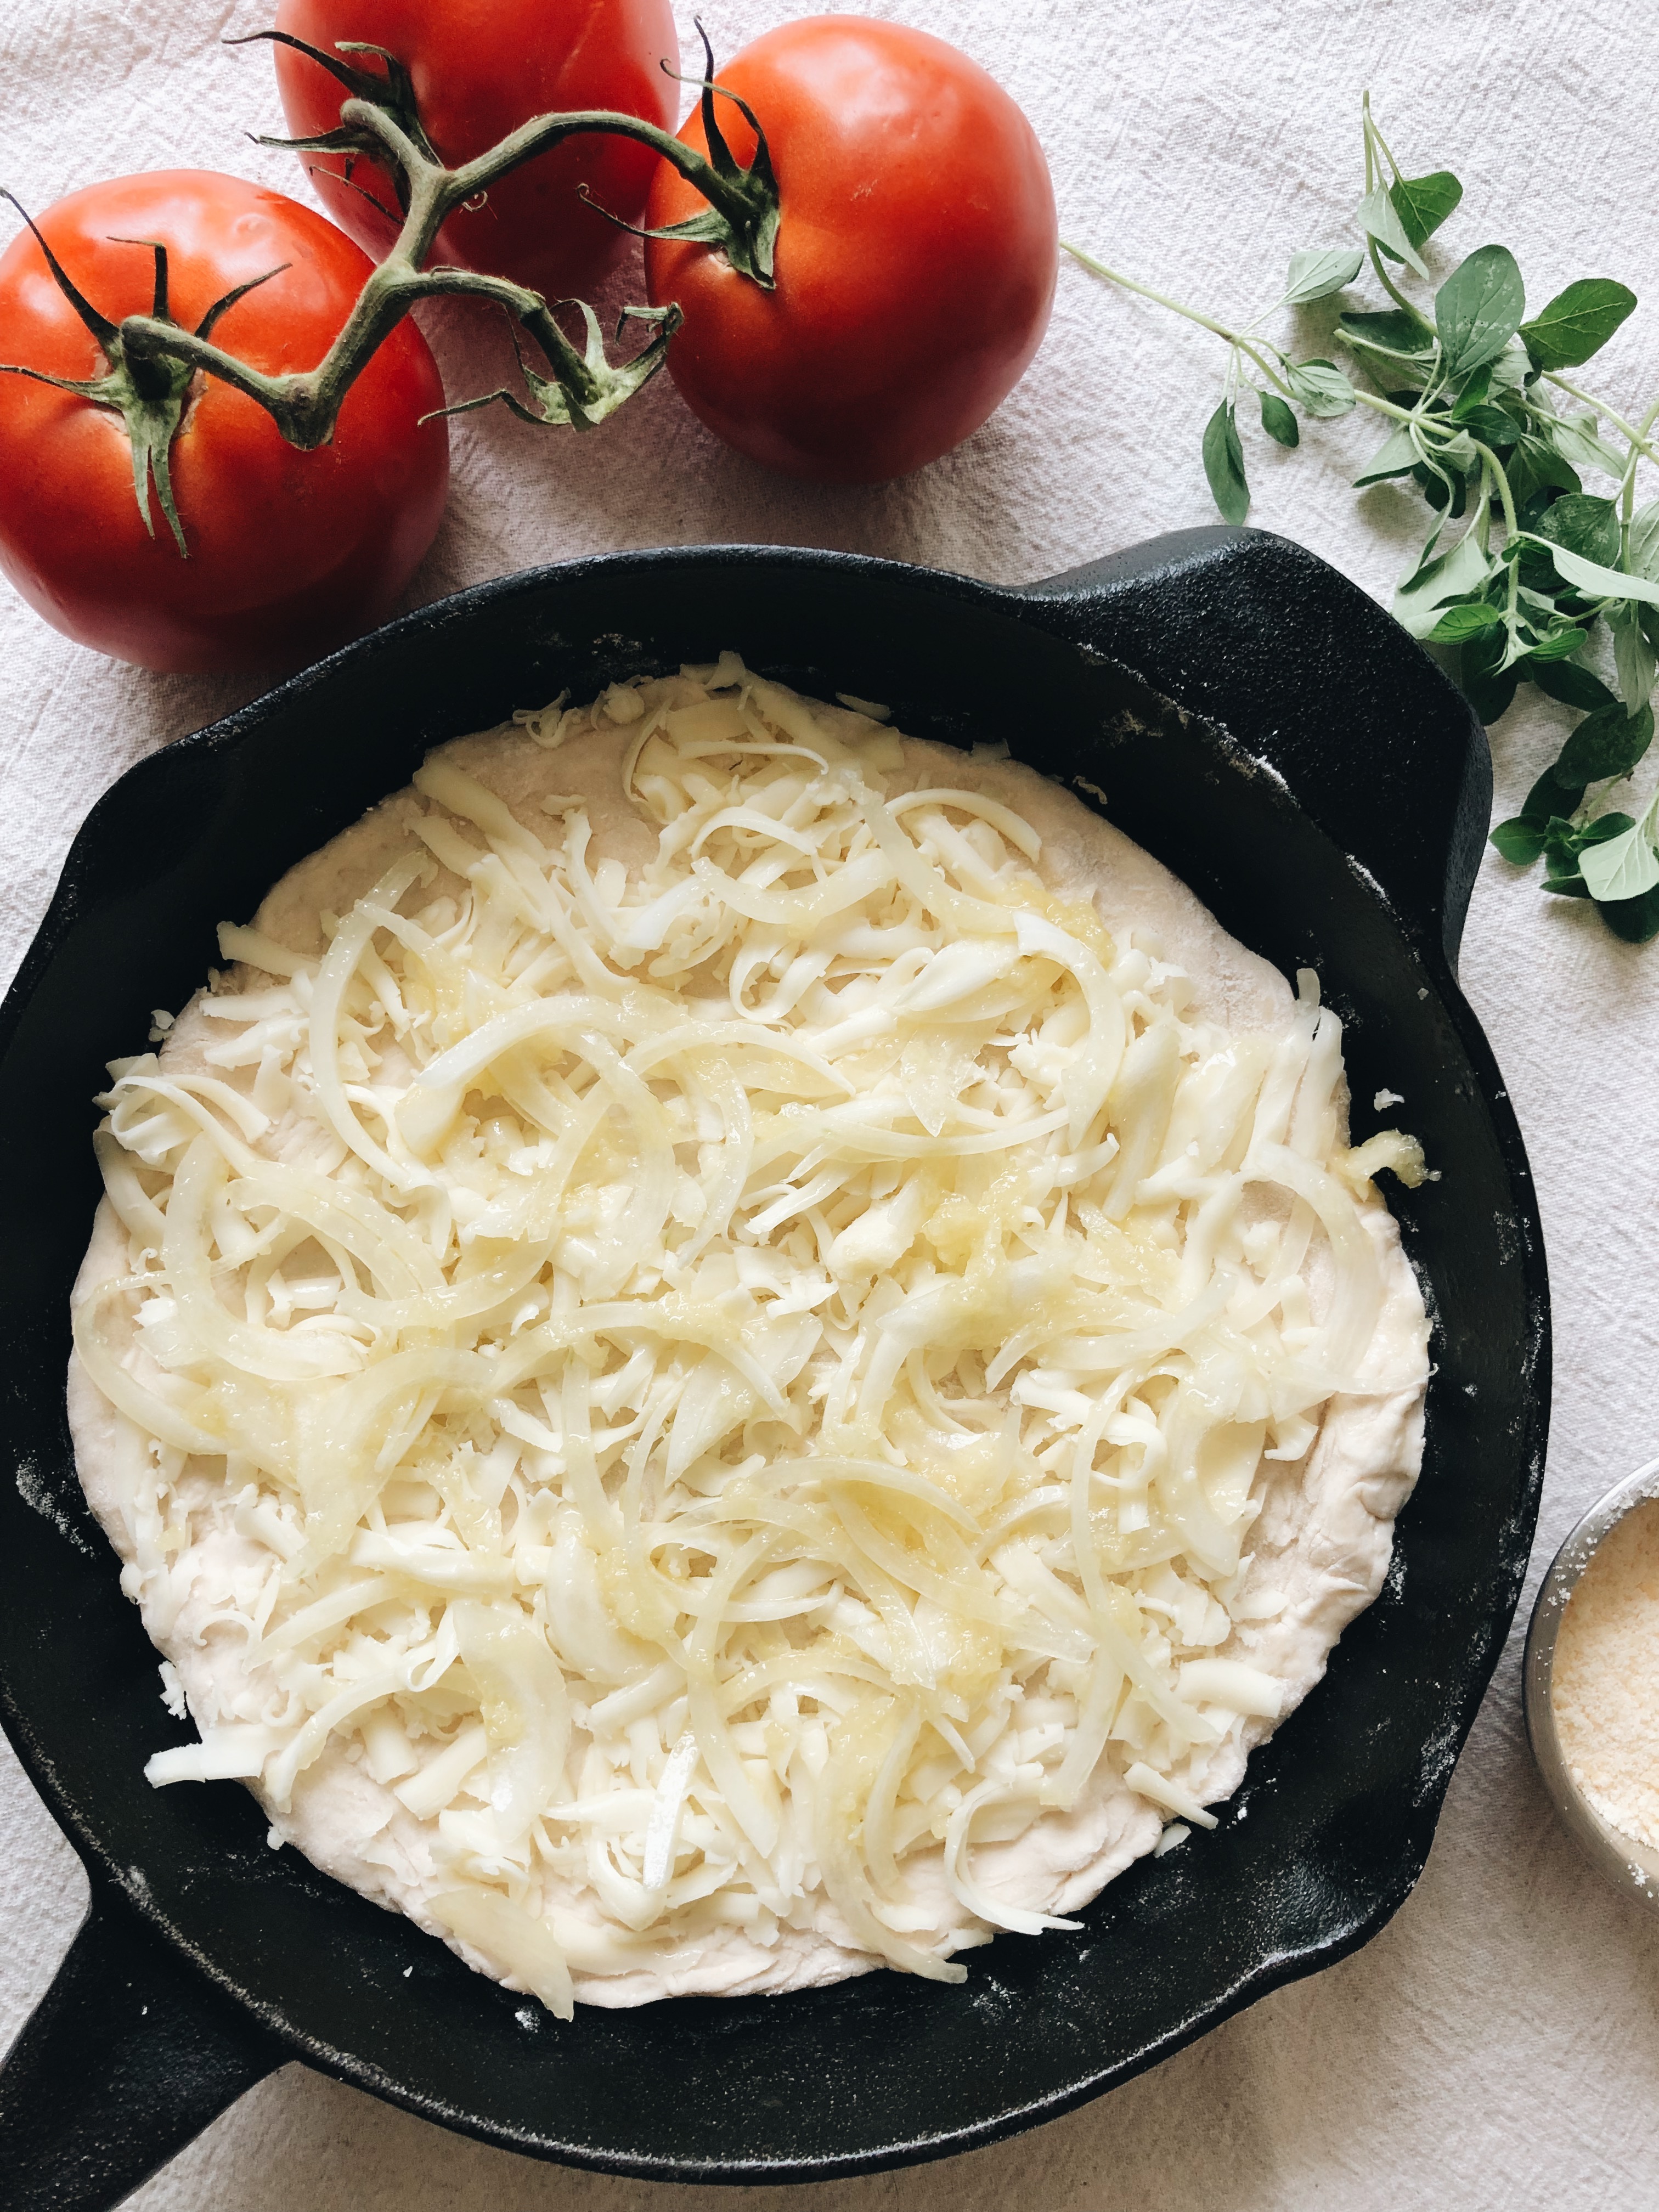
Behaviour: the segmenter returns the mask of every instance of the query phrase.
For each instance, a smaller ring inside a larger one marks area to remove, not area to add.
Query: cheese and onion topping
[[[682,1954],[732,1923],[761,1946],[804,1927],[918,1975],[957,1981],[964,1945],[1061,1923],[981,1871],[1002,1844],[1112,1783],[1181,1821],[1210,1823],[1205,1780],[1220,1747],[1257,1739],[1279,1714],[1284,1685],[1232,1649],[1265,1476],[1307,1455],[1330,1397],[1354,1386],[1382,1293],[1360,1205],[1379,1166],[1419,1179],[1416,1146],[1393,1134],[1347,1152],[1340,1026],[1308,974],[1284,1035],[1237,1035],[1190,1014],[1184,975],[1042,885],[1036,832],[1006,804],[950,784],[887,794],[902,741],[864,713],[822,708],[724,658],[716,666],[611,688],[592,708],[520,717],[534,745],[616,732],[625,791],[658,833],[647,865],[592,857],[587,808],[556,794],[527,820],[441,749],[421,769],[409,846],[305,957],[246,927],[221,933],[231,972],[195,1003],[206,1051],[116,1062],[97,1147],[130,1262],[76,1308],[82,1369],[149,1446],[124,1503],[127,1589],[164,1637],[194,1535],[225,1525],[258,1547],[214,1614],[246,1644],[247,1693],[149,1769],[153,1782],[242,1777],[280,1819],[331,1742],[422,1824],[441,1878],[423,1911],[487,1966],[568,2014],[573,1983]]]

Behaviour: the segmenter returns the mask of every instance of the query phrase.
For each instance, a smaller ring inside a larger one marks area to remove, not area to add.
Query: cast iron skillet
[[[92,812],[0,1019],[0,1155],[11,1167],[0,1248],[0,1437],[15,1479],[0,1486],[0,1710],[23,1763],[88,1868],[93,1908],[59,1975],[0,2073],[0,2160],[15,2208],[110,2206],[266,2072],[295,2057],[435,2120],[519,2151],[645,2178],[745,2182],[823,2179],[958,2151],[1060,2113],[1158,2060],[1269,1990],[1354,1950],[1398,1909],[1422,1868],[1446,1786],[1511,1618],[1532,1537],[1546,1437],[1549,1347],[1545,1261],[1531,1180],[1501,1078],[1452,970],[1487,816],[1491,769],[1483,736],[1453,687],[1389,617],[1311,555],[1267,535],[1207,529],[1019,592],[834,553],[737,549],[649,552],[576,562],[486,584],[406,618],[133,769]],[[1426,1459],[1383,1595],[1345,1636],[1323,1686],[1261,1753],[1218,1828],[1111,1884],[1076,1936],[1000,1936],[952,1989],[881,1972],[828,1990],[767,2000],[680,2000],[621,2014],[582,2007],[569,2027],[466,1969],[441,1945],[265,1842],[265,1821],[240,1787],[146,1789],[147,1754],[189,1734],[159,1703],[155,1659],[76,1485],[64,1411],[67,1295],[99,1190],[88,1142],[105,1059],[143,1048],[152,1007],[179,1007],[215,958],[214,924],[247,917],[270,881],[408,778],[431,743],[645,667],[668,669],[726,647],[802,689],[890,701],[904,729],[952,739],[1002,734],[1037,768],[1103,788],[1113,819],[1191,884],[1227,928],[1286,970],[1314,963],[1346,1023],[1357,1137],[1376,1127],[1372,1093],[1392,1087],[1443,1179],[1390,1198],[1437,1322]]]

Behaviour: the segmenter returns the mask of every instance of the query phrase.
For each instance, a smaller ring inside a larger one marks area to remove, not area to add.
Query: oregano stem
[[[1367,245],[1370,261],[1380,283],[1399,307],[1405,311],[1419,326],[1425,330],[1431,330],[1432,326],[1413,303],[1396,285],[1384,268],[1376,240],[1368,237]]]
[[[1419,424],[1440,435],[1443,427],[1439,421],[1421,416],[1416,409],[1407,409],[1382,397],[1354,387],[1355,403],[1404,424]]]
[[[1249,337],[1211,317],[1114,270],[1077,246],[1061,240],[1061,248],[1091,273],[1149,300],[1218,337],[1251,361],[1278,392],[1290,400],[1295,392]]]
[[[1371,117],[1369,88],[1362,92],[1362,140],[1364,174],[1364,189],[1367,195],[1376,187],[1376,168],[1374,140],[1374,126]]]
[[[1634,485],[1639,453],[1648,449],[1632,441],[1620,486],[1621,509],[1621,560],[1628,556],[1630,530],[1633,518]],[[1659,398],[1655,399],[1643,420],[1642,428],[1644,437],[1659,418]]]
[[[1518,526],[1512,493],[1506,474],[1493,451],[1482,441],[1472,438],[1471,442],[1482,464],[1489,485],[1497,490],[1503,510],[1506,536],[1516,536]]]
[[[1367,136],[1381,151],[1393,171],[1395,180],[1399,180],[1402,173],[1399,165],[1371,112],[1368,89],[1362,94],[1362,114],[1364,128]],[[1367,179],[1369,188],[1371,179],[1370,165],[1368,161]]]
[[[1113,269],[1077,246],[1062,240],[1061,248],[1092,273],[1149,300],[1234,344],[1245,343],[1239,334],[1221,322]]]
[[[1062,239],[1061,248],[1091,273],[1150,301],[1218,337],[1249,358],[1279,393],[1291,400],[1296,397],[1293,387],[1283,379],[1246,335],[1220,321],[1112,268],[1085,251]],[[1356,387],[1355,403],[1402,423],[1419,422],[1437,434],[1455,435],[1458,426],[1452,426],[1443,433],[1439,422]],[[1288,365],[1285,356],[1274,349],[1280,364]]]

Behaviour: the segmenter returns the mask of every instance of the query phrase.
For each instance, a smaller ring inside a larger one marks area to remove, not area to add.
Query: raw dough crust
[[[1282,1681],[1287,1715],[1320,1680],[1337,1638],[1380,1590],[1390,1560],[1393,1523],[1421,1467],[1427,1328],[1421,1297],[1387,1206],[1373,1194],[1360,1207],[1384,1282],[1381,1316],[1359,1375],[1367,1389],[1329,1401],[1316,1442],[1304,1462],[1270,1464],[1243,1600],[1285,1601],[1274,1618],[1238,1626],[1215,1656],[1244,1660]],[[906,738],[903,769],[886,778],[891,793],[931,781],[983,791],[1023,814],[1044,841],[1039,872],[1053,890],[1089,898],[1119,944],[1151,942],[1190,977],[1194,1011],[1231,1029],[1282,1034],[1291,1021],[1293,995],[1280,973],[1227,935],[1186,886],[1070,792],[1023,765]],[[270,1807],[273,1841],[292,1842],[321,1869],[387,1908],[401,1910],[485,1972],[495,1970],[432,1917],[428,1900],[454,1883],[433,1862],[436,1823],[419,1820],[334,1740],[300,1778],[286,1814]],[[1159,1840],[1166,1819],[1101,1764],[1095,1783],[1070,1813],[1047,1812],[1016,1842],[975,1845],[975,1878],[988,1895],[1059,1914],[1073,1911]],[[147,1604],[144,1626],[173,1666],[198,1724],[216,1723],[251,1689],[243,1637],[222,1626],[224,1593],[240,1577],[261,1576],[270,1557],[258,1540],[211,1522],[221,1481],[194,1462],[179,1489],[191,1505],[191,1588],[170,1620]],[[825,1984],[878,1966],[823,1899],[808,1929],[780,1924],[776,1943],[762,1948],[735,1926],[720,1929],[676,1966],[596,1975],[570,1958],[578,1997],[617,2007],[678,1994],[755,1994]],[[445,754],[540,829],[542,797],[554,792],[584,797],[593,828],[592,856],[615,855],[634,877],[656,850],[656,831],[623,796],[618,769],[629,731],[577,738],[551,753],[510,727],[455,740]],[[264,898],[254,927],[301,954],[322,951],[321,912],[343,913],[412,842],[405,823],[416,793],[397,793],[289,872]],[[148,1464],[146,1439],[70,1363],[68,1403],[80,1477],[93,1509],[124,1561],[133,1556],[124,1504]],[[1256,1719],[1218,1747],[1198,1794],[1207,1803],[1226,1799],[1242,1780],[1249,1752],[1278,1724]],[[76,1297],[129,1268],[126,1232],[105,1202],[76,1287]],[[170,1031],[161,1057],[170,1069],[199,1068],[210,1025],[191,1003]],[[942,1899],[967,1942],[983,1941],[945,1887],[938,1855],[915,1851],[905,1863],[914,1888]]]

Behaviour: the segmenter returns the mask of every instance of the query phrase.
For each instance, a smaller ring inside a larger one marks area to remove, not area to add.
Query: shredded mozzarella
[[[1281,1684],[1222,1650],[1268,1462],[1304,1456],[1331,1395],[1352,1387],[1379,1309],[1378,1265],[1356,1205],[1376,1167],[1420,1180],[1421,1152],[1395,1133],[1344,1150],[1340,1027],[1307,973],[1289,1036],[1237,1036],[1188,1015],[1184,977],[1043,887],[1037,833],[1006,805],[951,785],[885,795],[901,741],[864,714],[817,708],[723,659],[520,720],[542,749],[613,726],[657,854],[633,875],[592,852],[585,805],[557,798],[530,824],[441,750],[421,771],[416,838],[307,959],[245,927],[222,933],[235,972],[201,1000],[213,1074],[179,1066],[174,1047],[115,1065],[98,1151],[131,1263],[77,1309],[76,1340],[90,1378],[151,1443],[125,1586],[167,1617],[173,1558],[216,1512],[269,1559],[231,1604],[263,1701],[150,1762],[150,1779],[253,1778],[278,1814],[333,1742],[423,1825],[438,1876],[424,1910],[491,1970],[568,2014],[572,1980],[675,1959],[731,1923],[762,1946],[805,1925],[909,1972],[960,1980],[951,1954],[995,1929],[1066,1925],[995,1875],[993,1852],[1109,1784],[1198,1826],[1219,1749],[1280,1712]]]

